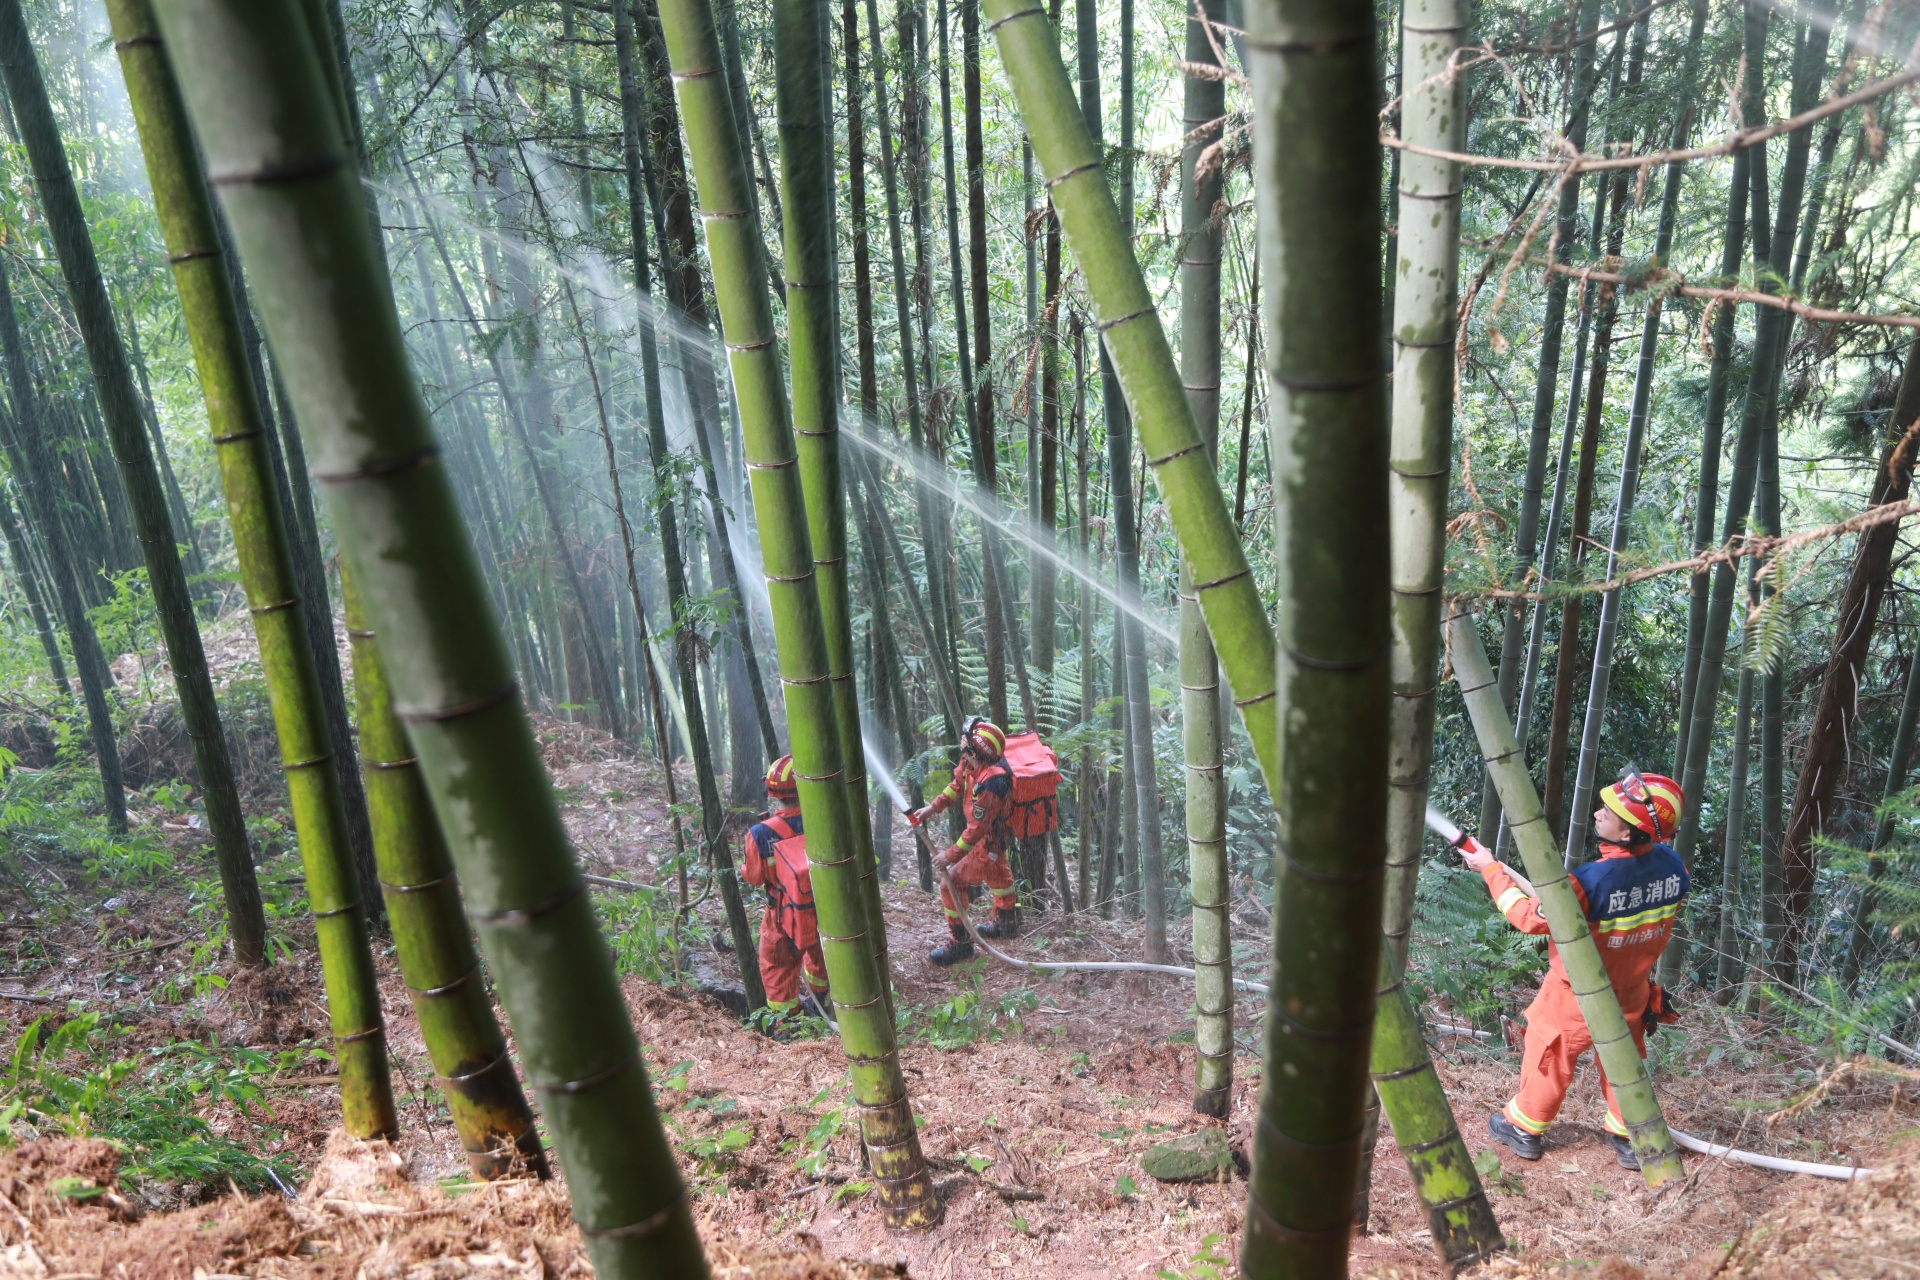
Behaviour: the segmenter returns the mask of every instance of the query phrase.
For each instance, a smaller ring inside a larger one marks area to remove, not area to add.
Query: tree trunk
[[[702,1277],[707,1273],[684,1187],[650,1098],[643,1061],[534,740],[443,468],[431,464],[436,448],[364,213],[359,176],[339,161],[345,141],[326,109],[321,61],[286,0],[163,0],[158,11],[211,173],[220,174],[237,241],[260,286],[268,337],[281,357],[351,566],[389,663],[395,706],[412,740],[529,1078],[542,1087],[544,1121],[558,1148],[595,1270],[603,1277]]]
[[[620,0],[616,0],[616,55],[620,65],[623,114],[623,149],[628,187],[629,234],[637,289],[640,295],[640,329],[647,414],[647,441],[657,499],[649,518],[658,530],[669,611],[665,636],[671,645],[700,798],[703,844],[715,870],[748,1008],[760,1008],[766,1000],[756,959],[754,938],[727,844],[724,813],[695,663],[695,640],[688,611],[685,567],[672,495],[676,492],[667,440],[651,295],[652,281],[646,237],[646,192],[639,162],[643,112],[632,44],[631,13]],[[633,553],[608,432],[606,443],[623,543],[629,562]],[[637,616],[642,612],[637,579],[628,564],[629,593]]]
[[[89,732],[102,784],[104,808],[109,832],[123,837],[128,829],[122,770],[108,692],[114,682],[79,588],[72,550],[60,510],[57,471],[49,448],[44,416],[28,370],[4,259],[0,259],[0,350],[11,392],[12,430],[8,433],[7,454],[17,482],[24,488],[44,548],[55,601],[65,625],[88,718]]]
[[[747,169],[723,85],[717,82],[722,58],[710,11],[700,0],[665,0],[659,7],[703,213],[759,518],[795,763],[807,825],[815,901],[866,1146],[887,1218],[894,1227],[929,1228],[939,1217],[900,1070],[884,970],[869,939],[873,923],[861,888],[857,808],[850,810],[831,658],[793,432],[783,392],[770,301],[758,283],[765,275],[761,245],[749,218]],[[821,130],[822,12],[798,0],[784,0],[777,13],[783,124]],[[807,147],[795,130],[783,139],[787,167],[812,167],[817,203],[789,209],[789,233],[820,236],[818,248],[831,251],[818,223],[831,221],[825,137],[816,136]],[[795,362],[819,359],[831,384],[833,339],[809,335],[795,311]],[[794,262],[795,279],[813,284],[816,261]]]
[[[1549,450],[1564,329],[1565,305],[1572,277],[1553,271],[1546,277],[1543,319],[1522,497],[1514,527],[1513,557],[1523,583],[1534,563],[1546,463]],[[1569,147],[1584,151],[1592,110],[1596,77],[1595,40],[1583,38],[1596,29],[1600,8],[1599,0],[1581,0],[1578,16],[1580,40],[1572,55],[1570,119],[1565,134]],[[1521,671],[1525,601],[1516,598],[1504,606],[1498,673],[1502,702],[1509,715],[1513,714]],[[1551,239],[1551,256],[1560,263],[1569,260],[1576,243],[1580,180],[1577,170],[1563,178],[1558,186],[1556,222]],[[1478,830],[1495,834],[1501,824],[1498,796],[1489,777],[1484,785]]]
[[[1195,970],[1196,1058],[1193,1107],[1200,1114],[1223,1118],[1229,1111],[1232,1078],[1234,993],[1231,974],[1230,885],[1218,661],[1188,573],[1182,568],[1180,615],[1180,670],[1186,778],[1185,805]],[[1190,413],[1217,467],[1221,349],[1221,235],[1213,213],[1225,190],[1220,166],[1212,165],[1203,176],[1197,164],[1210,139],[1204,127],[1225,115],[1225,81],[1189,72],[1184,79],[1184,134],[1190,139],[1183,150],[1181,172],[1181,376]],[[1213,51],[1217,37],[1206,25],[1222,20],[1223,3],[1213,0],[1187,19],[1185,47],[1188,67],[1219,66]]]
[[[181,712],[190,740],[221,879],[236,960],[251,966],[263,962],[265,921],[229,752],[186,581],[127,360],[46,88],[31,43],[19,0],[0,0],[0,65],[83,341],[145,562],[152,603],[173,674]]]

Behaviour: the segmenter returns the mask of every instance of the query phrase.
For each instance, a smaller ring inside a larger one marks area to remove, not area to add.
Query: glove
[[[1475,872],[1479,872],[1492,863],[1494,859],[1492,851],[1470,836],[1463,836],[1457,847],[1467,867]]]

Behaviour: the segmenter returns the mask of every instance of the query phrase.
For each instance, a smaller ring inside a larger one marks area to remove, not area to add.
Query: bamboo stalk
[[[1610,1082],[1647,1187],[1656,1189],[1682,1176],[1684,1170],[1583,911],[1571,887],[1568,871],[1541,814],[1538,796],[1523,765],[1472,615],[1456,604],[1447,621],[1448,650],[1457,683],[1465,699],[1488,771],[1495,777],[1502,805],[1511,817],[1510,828],[1594,1044],[1595,1053]]]
[[[1180,670],[1186,775],[1185,802],[1195,971],[1196,1049],[1193,1107],[1200,1115],[1225,1116],[1229,1111],[1233,1066],[1233,1003],[1231,982],[1230,871],[1226,835],[1219,663],[1188,573],[1182,568],[1180,618]],[[1217,467],[1221,368],[1221,237],[1213,212],[1226,187],[1219,164],[1202,170],[1199,161],[1210,143],[1201,128],[1225,114],[1225,81],[1190,72],[1184,78],[1184,131],[1189,140],[1182,153],[1181,373],[1189,409]],[[1186,56],[1189,66],[1218,66],[1213,34],[1205,24],[1223,20],[1223,2],[1201,3],[1186,22]]]
[[[788,411],[759,238],[754,232],[747,165],[725,88],[721,48],[707,0],[662,0],[660,12],[703,218],[753,488],[802,808],[807,820],[808,853],[823,946],[867,1151],[887,1220],[898,1228],[926,1229],[939,1218],[899,1064],[885,978],[870,941],[871,920],[861,894],[857,834],[859,808],[850,805],[826,630],[793,430]],[[823,69],[818,54],[819,0],[785,0],[778,10],[783,57],[795,54],[788,42],[810,42],[812,52],[787,74],[817,83]],[[802,227],[819,208],[788,208],[788,235],[820,235],[818,226]],[[793,315],[807,305],[804,289],[788,291]],[[831,347],[807,348],[805,359],[830,359]],[[794,280],[813,280],[805,264],[795,264]],[[824,138],[812,142],[824,164]],[[795,86],[783,83],[783,107]],[[787,150],[789,165],[804,160]]]
[[[181,715],[191,742],[237,960],[248,967],[264,963],[265,920],[231,760],[189,590],[128,363],[69,163],[19,0],[0,0],[0,61],[19,136],[27,151],[34,180],[83,342],[95,390],[147,574],[147,587],[172,671]]]
[[[572,854],[415,384],[338,119],[326,109],[323,63],[291,0],[163,0],[156,6],[202,146],[258,289],[261,311],[369,616],[384,637],[396,711],[407,727],[527,1073],[543,1096],[543,1118],[569,1174],[569,1192],[597,1272],[604,1277],[701,1277],[707,1273],[684,1189],[651,1098],[640,1052]]]
[[[383,895],[391,923],[396,953],[428,1054],[471,1169],[482,1179],[502,1178],[528,1168],[545,1178],[549,1171],[537,1129],[496,1017],[460,897],[457,875],[404,728],[394,709],[386,666],[351,572],[343,571],[342,584],[353,671],[361,759]]]
[[[197,160],[183,103],[148,0],[112,0],[109,15],[207,410],[233,531],[235,548],[269,693],[316,928],[340,1073],[346,1132],[360,1139],[393,1134],[398,1128],[362,893],[347,837],[346,819],[283,518],[264,444],[265,435],[206,183]]]
[[[12,421],[7,437],[7,455],[17,483],[25,489],[33,521],[40,536],[56,605],[66,628],[87,715],[89,734],[97,762],[108,831],[123,836],[128,828],[124,784],[115,726],[107,692],[114,682],[84,601],[75,567],[77,554],[62,519],[45,417],[27,366],[5,262],[0,258],[0,355],[11,395]]]

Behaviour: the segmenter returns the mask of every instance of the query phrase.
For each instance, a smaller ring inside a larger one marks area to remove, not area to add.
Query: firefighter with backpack
[[[1009,854],[1016,840],[1045,835],[1057,826],[1058,767],[1053,753],[1031,732],[1010,739],[1003,728],[978,715],[969,717],[962,730],[959,761],[949,785],[926,806],[906,815],[915,828],[965,798],[966,827],[941,857],[941,900],[950,931],[949,940],[929,954],[930,962],[944,967],[973,957],[974,949],[965,919],[967,888],[984,883],[993,899],[992,920],[978,927],[981,937],[999,939],[1016,937],[1020,926],[1019,904]]]
[[[758,958],[769,1010],[782,1017],[802,1006],[800,980],[804,970],[809,1011],[827,1017],[829,984],[820,941],[793,762],[790,755],[778,758],[765,775],[771,811],[749,829],[743,847],[742,872],[749,885],[765,886],[768,901],[761,924]]]

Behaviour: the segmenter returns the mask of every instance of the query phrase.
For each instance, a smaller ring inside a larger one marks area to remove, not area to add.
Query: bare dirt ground
[[[945,931],[935,900],[916,885],[904,828],[896,836],[897,880],[885,888],[899,1004],[908,1018],[902,1059],[946,1216],[925,1236],[889,1234],[862,1178],[839,1050],[831,1039],[776,1042],[747,1027],[712,997],[629,977],[624,987],[705,1237],[722,1276],[969,1276],[1200,1277],[1208,1250],[1230,1257],[1246,1185],[1162,1186],[1139,1169],[1145,1147],[1200,1125],[1190,1110],[1189,989],[1177,978],[1077,974],[1051,981],[985,961],[941,971],[924,958]],[[33,1277],[346,1277],[571,1276],[587,1272],[559,1187],[523,1182],[470,1190],[395,964],[378,957],[405,1133],[391,1149],[329,1140],[338,1095],[324,1069],[305,1067],[269,1084],[276,1137],[259,1154],[284,1156],[302,1171],[298,1198],[218,1196],[218,1187],[142,1195],[128,1188],[81,1200],[47,1190],[63,1177],[113,1189],[111,1150],[58,1137],[0,1154],[0,1275]],[[1847,1188],[1690,1156],[1685,1186],[1653,1198],[1601,1142],[1599,1095],[1589,1067],[1537,1165],[1507,1159],[1490,1181],[1494,1205],[1516,1248],[1497,1275],[1910,1276],[1920,1272],[1920,1210],[1911,1165]],[[127,889],[48,868],[88,908],[36,917],[0,892],[0,1012],[8,1040],[33,1017],[83,1009],[115,1012],[130,1046],[197,1038],[265,1048],[299,1044],[326,1029],[309,927],[281,925],[293,952],[271,970],[174,1004],[159,997],[183,977],[186,911],[179,888]],[[1836,1070],[1831,1054],[1701,1003],[1690,1007],[1684,1038],[1663,1036],[1656,1076],[1670,1117],[1679,1128],[1767,1153],[1871,1167],[1899,1158],[1920,1131],[1911,1075],[1867,1063]],[[651,882],[673,844],[660,771],[580,727],[546,720],[540,729],[582,858],[595,873]],[[1353,1273],[1406,1279],[1442,1276],[1390,1134],[1378,1151],[1369,1232],[1354,1244]],[[1451,1037],[1435,1043],[1439,1066],[1471,1149],[1486,1149],[1485,1118],[1511,1091],[1518,1060],[1500,1046]],[[1138,953],[1130,923],[1034,915],[1017,950],[1031,957],[1106,959]],[[1257,1001],[1245,1001],[1229,1137],[1244,1152],[1258,1096]],[[244,1143],[257,1129],[226,1102],[207,1103],[209,1122]],[[733,958],[705,946],[687,964],[710,981],[733,973]],[[1265,921],[1251,903],[1234,922],[1257,949]],[[709,937],[724,936],[713,897],[699,909]]]

